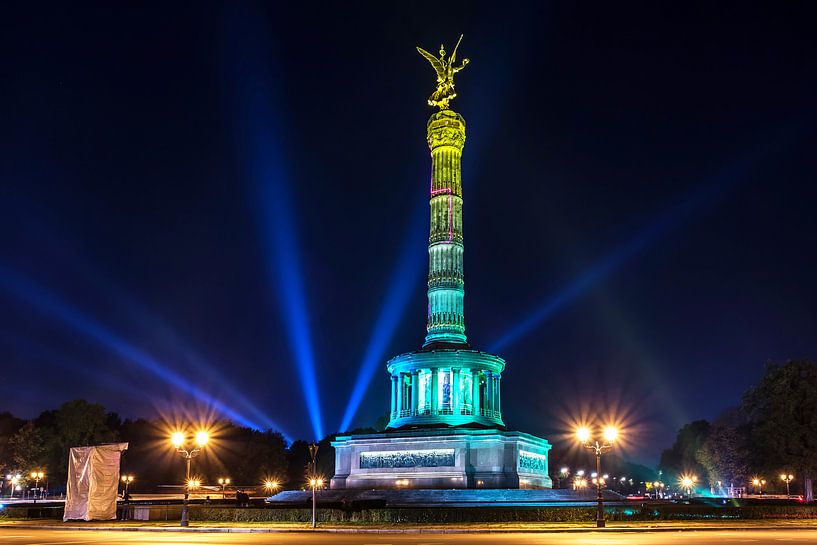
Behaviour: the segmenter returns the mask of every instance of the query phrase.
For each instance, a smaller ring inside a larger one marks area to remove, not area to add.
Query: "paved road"
[[[664,544],[701,545],[726,545],[755,543],[759,545],[817,543],[817,530],[730,530],[669,532],[601,532],[536,534],[532,533],[452,534],[395,534],[257,533],[239,534],[99,531],[35,530],[0,528],[0,543],[11,545],[80,545],[85,544],[138,545],[235,544],[239,543],[273,545],[321,544],[344,545],[454,545],[502,543],[512,545],[545,545],[554,544],[601,545],[660,545]]]

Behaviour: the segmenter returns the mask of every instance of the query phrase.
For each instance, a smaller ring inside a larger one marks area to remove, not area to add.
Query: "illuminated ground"
[[[476,543],[541,544],[569,543],[574,544],[601,544],[656,545],[666,544],[725,545],[741,543],[817,543],[817,532],[789,529],[702,530],[663,532],[645,531],[633,532],[611,531],[574,533],[493,533],[475,534],[471,533],[370,534],[348,533],[246,533],[240,534],[218,533],[196,533],[142,532],[30,529],[5,527],[0,529],[0,542],[7,544],[31,545],[62,544],[76,545],[97,543],[116,544],[180,544],[185,543],[208,544],[236,543],[275,544],[309,544],[316,543],[384,545],[401,544],[451,545]]]

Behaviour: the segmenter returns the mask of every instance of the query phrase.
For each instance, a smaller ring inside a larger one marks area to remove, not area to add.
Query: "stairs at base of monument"
[[[534,489],[466,489],[363,490],[323,490],[317,492],[317,501],[323,507],[371,508],[414,507],[479,507],[542,506],[577,506],[594,504],[596,500],[596,490]],[[269,505],[277,507],[298,507],[311,505],[311,491],[285,491],[271,497],[266,500]],[[620,502],[625,499],[620,494],[610,491],[604,491],[604,501],[609,502]]]

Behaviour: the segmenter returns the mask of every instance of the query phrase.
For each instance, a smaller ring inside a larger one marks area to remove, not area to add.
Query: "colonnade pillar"
[[[451,395],[451,402],[452,414],[456,415],[460,415],[460,369],[455,367],[452,371],[451,388],[452,388]]]
[[[393,375],[391,377],[391,414],[395,414],[397,410],[397,377]]]
[[[472,395],[473,403],[473,415],[478,416],[481,410],[480,395],[480,375],[478,371],[472,371],[472,385],[473,391]]]
[[[399,418],[402,411],[403,391],[403,386],[402,382],[403,378],[402,374],[398,374],[396,382],[396,410],[398,418]]]
[[[419,385],[418,370],[411,371],[411,402],[410,406],[412,415],[416,415],[418,410],[419,392]]]
[[[485,405],[486,410],[490,411],[494,411],[494,393],[493,389],[494,379],[493,373],[489,371],[486,371],[486,381],[485,396],[486,400]]]
[[[494,404],[494,410],[497,412],[501,412],[502,408],[500,405],[500,396],[499,379],[502,378],[502,375],[494,375],[494,395],[495,399]]]
[[[439,401],[439,369],[431,369],[431,402],[430,404],[431,414],[437,414]]]

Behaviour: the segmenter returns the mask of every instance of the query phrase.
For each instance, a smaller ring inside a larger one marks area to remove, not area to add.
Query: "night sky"
[[[817,5],[811,2],[314,3],[26,2],[3,5],[0,22],[0,408],[28,418],[72,398],[87,398],[129,417],[208,412],[303,439],[338,431],[367,357],[374,372],[350,426],[369,426],[389,409],[387,358],[420,347],[425,333],[429,156],[424,135],[435,74],[414,46],[433,51],[465,34],[459,55],[472,59],[457,81],[458,98],[451,104],[469,123],[463,162],[467,332],[471,345],[504,356],[503,411],[507,426],[557,440],[573,417],[611,414],[629,426],[630,457],[653,465],[685,421],[716,417],[761,377],[765,362],[817,357],[817,152]]]

